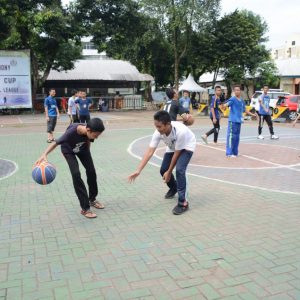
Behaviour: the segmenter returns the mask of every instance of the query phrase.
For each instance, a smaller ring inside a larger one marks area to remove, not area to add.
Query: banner
[[[30,65],[30,52],[25,50],[23,51],[2,51],[1,49],[0,54],[0,109],[5,108],[32,108],[31,78]]]

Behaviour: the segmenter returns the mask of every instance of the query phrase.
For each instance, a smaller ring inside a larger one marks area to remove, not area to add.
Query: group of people
[[[181,215],[189,209],[189,203],[187,195],[187,189],[186,170],[196,148],[196,135],[184,124],[190,118],[188,100],[188,92],[184,93],[183,101],[179,101],[178,93],[172,89],[168,89],[167,94],[169,99],[163,109],[154,114],[154,125],[156,129],[145,153],[135,172],[128,176],[128,182],[133,182],[141,173],[155,152],[160,142],[163,141],[167,147],[161,164],[160,173],[169,189],[165,195],[166,199],[172,198],[178,193],[178,201],[172,211],[174,215]],[[69,100],[69,114],[72,122],[64,134],[57,140],[52,139],[53,143],[46,149],[37,162],[47,161],[47,155],[53,151],[57,146],[61,144],[61,151],[67,161],[72,177],[74,189],[79,200],[81,208],[81,214],[87,218],[95,218],[98,216],[90,208],[103,209],[104,205],[96,199],[98,192],[97,177],[90,149],[91,143],[100,136],[105,129],[103,122],[100,118],[87,118],[79,119],[83,123],[77,123],[75,105],[82,105],[82,101],[88,107],[88,102],[84,102],[85,94],[74,91],[72,96]],[[245,102],[241,97],[241,86],[234,86],[234,96],[224,103],[220,98],[221,94],[221,87],[215,86],[215,94],[210,105],[210,117],[214,127],[201,137],[206,144],[209,135],[214,134],[214,141],[217,145],[218,134],[220,127],[220,113],[218,108],[230,107],[227,135],[226,150],[227,157],[237,157],[241,125],[244,119],[243,114],[245,113],[253,117],[259,117],[258,138],[261,139],[263,121],[267,122],[272,139],[279,139],[274,134],[269,105],[268,86],[264,86],[264,92],[260,99],[260,109],[256,114],[246,110]],[[60,116],[54,99],[55,90],[52,89],[45,101],[46,116]],[[77,157],[86,170],[88,191],[81,177]],[[47,119],[49,128],[55,122]],[[181,117],[183,122],[177,121],[177,114]],[[176,177],[173,175],[173,171],[176,166]]]
[[[72,95],[68,101],[68,114],[70,119],[70,123],[87,123],[90,119],[90,112],[89,110],[92,104],[91,98],[87,98],[85,91],[72,90]],[[52,143],[55,139],[53,133],[56,127],[57,119],[60,115],[56,99],[55,97],[56,93],[55,89],[49,89],[49,96],[45,98],[44,104],[46,120],[47,120],[47,131],[48,135],[47,142]]]
[[[218,136],[220,128],[220,120],[221,116],[219,108],[224,109],[228,106],[230,109],[227,132],[226,147],[226,156],[229,157],[238,157],[238,149],[240,137],[241,124],[243,123],[244,119],[243,113],[259,119],[258,132],[258,139],[264,139],[262,132],[264,122],[268,124],[271,139],[276,140],[279,138],[274,132],[272,118],[271,118],[269,89],[268,85],[264,85],[262,94],[259,98],[259,103],[260,105],[259,110],[254,113],[247,111],[245,103],[241,96],[241,87],[237,85],[234,88],[234,96],[224,103],[221,99],[222,92],[220,86],[215,86],[215,94],[212,98],[210,109],[210,117],[214,127],[205,134],[201,136],[202,139],[207,145],[208,141],[208,137],[212,134],[214,134],[214,144],[218,146]]]

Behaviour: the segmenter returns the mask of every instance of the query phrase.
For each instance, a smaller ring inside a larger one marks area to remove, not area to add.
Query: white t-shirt
[[[186,150],[194,152],[195,151],[196,143],[196,139],[194,134],[187,126],[180,122],[176,121],[171,121],[172,129],[169,135],[167,137],[165,134],[161,135],[157,130],[153,133],[152,139],[149,145],[152,148],[157,148],[161,140],[167,145],[167,149],[166,152],[173,152],[176,150]]]
[[[72,115],[76,115],[76,110],[77,110],[76,106],[75,101],[77,98],[70,97],[68,101],[68,107],[71,107],[71,111]]]

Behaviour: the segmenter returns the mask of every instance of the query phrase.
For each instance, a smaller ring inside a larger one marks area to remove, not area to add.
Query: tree
[[[197,32],[206,27],[208,23],[213,23],[216,19],[218,15],[220,0],[142,0],[143,12],[158,19],[162,31],[169,42],[173,54],[174,78],[175,86],[178,87],[179,81],[181,64],[191,48],[191,43],[193,36],[193,32]],[[186,69],[186,65],[181,68]]]
[[[0,48],[6,50],[16,50],[29,49],[31,53],[31,62],[33,87],[32,88],[34,100],[36,93],[39,86],[43,84],[49,75],[51,68],[59,71],[73,68],[73,62],[81,56],[81,48],[80,37],[83,32],[81,27],[72,14],[66,9],[62,9],[61,1],[57,0],[32,1],[12,0],[0,0],[6,4],[6,9],[3,15],[6,17],[9,23],[9,34],[0,40]]]
[[[270,53],[265,47],[264,42],[266,41],[265,34],[267,30],[267,24],[262,20],[260,16],[248,11],[240,11],[236,10],[232,14],[226,15],[218,21],[215,31],[217,45],[216,50],[218,53],[218,57],[216,65],[216,71],[222,70],[229,95],[231,92],[231,85],[234,83],[241,83],[245,84],[247,89],[247,83],[249,83],[249,78],[254,78],[262,63],[270,61]]]

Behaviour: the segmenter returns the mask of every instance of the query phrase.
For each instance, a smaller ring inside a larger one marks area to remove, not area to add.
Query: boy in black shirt
[[[168,89],[166,92],[168,99],[163,108],[163,110],[168,112],[171,118],[171,121],[176,121],[177,119],[177,115],[179,114],[185,122],[186,119],[187,121],[187,114],[185,110],[182,105],[180,105],[178,98],[178,93],[172,89]]]
[[[55,149],[59,145],[61,145],[61,150],[69,166],[73,181],[73,185],[82,209],[81,214],[88,218],[97,218],[96,214],[90,210],[90,205],[98,209],[103,209],[104,207],[100,202],[95,199],[98,193],[97,177],[93,161],[90,150],[90,143],[97,139],[105,129],[103,122],[100,118],[93,118],[86,123],[88,124],[71,124],[63,135],[47,148],[37,162],[47,161],[47,155]],[[88,193],[80,173],[77,156],[86,170],[87,180],[89,191]]]

